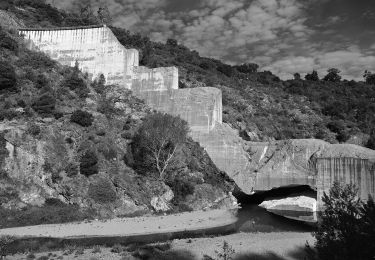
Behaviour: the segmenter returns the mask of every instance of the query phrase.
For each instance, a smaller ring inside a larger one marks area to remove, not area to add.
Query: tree
[[[371,73],[371,72],[366,70],[363,76],[365,79],[366,84],[373,85],[375,85],[375,73]]]
[[[311,81],[319,81],[319,79],[317,71],[313,70],[311,74],[306,74],[305,79]]]
[[[365,205],[358,197],[357,194],[357,188],[351,184],[343,186],[338,183],[334,183],[328,194],[324,193],[323,197],[324,207],[321,217],[317,232],[312,233],[316,239],[315,247],[321,260],[334,260],[367,259],[371,259],[375,254],[374,244],[375,228],[374,215],[375,217],[375,206],[371,197]]]
[[[102,24],[111,25],[113,21],[107,5],[102,5],[104,6],[100,6],[98,12],[98,17]]]
[[[366,147],[371,149],[375,150],[375,130],[373,130],[370,135],[370,137],[366,144]]]
[[[259,67],[259,65],[254,63],[243,63],[245,64],[234,66],[234,67],[236,70],[242,73],[248,74],[249,73],[256,73]]]
[[[301,79],[301,75],[299,73],[295,73],[294,76],[294,80],[300,80]]]
[[[339,75],[341,72],[341,71],[335,68],[331,68],[327,70],[328,74],[323,78],[324,81],[337,82],[339,82],[341,80],[341,76]]]
[[[173,39],[169,39],[171,38],[167,39],[166,44],[166,45],[175,47],[179,45],[178,44],[177,40]]]
[[[150,170],[158,173],[161,180],[164,180],[167,172],[178,167],[180,163],[178,159],[178,155],[181,150],[182,146],[187,140],[187,134],[189,130],[187,122],[178,117],[161,113],[156,113],[146,117],[139,129],[133,140],[133,145],[135,164],[136,168],[143,171],[146,170]]]

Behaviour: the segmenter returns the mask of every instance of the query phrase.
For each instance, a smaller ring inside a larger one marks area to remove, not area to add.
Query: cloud
[[[331,5],[329,0],[234,0],[228,1],[216,0],[92,0],[94,7],[102,3],[107,5],[114,18],[116,26],[123,27],[135,32],[139,32],[156,41],[165,41],[169,38],[174,38],[186,46],[197,51],[202,55],[220,59],[231,64],[249,62],[258,62],[262,70],[270,70],[283,78],[290,78],[296,71],[302,74],[316,69],[325,74],[326,69],[333,67],[341,69],[345,77],[360,79],[364,70],[374,68],[375,45],[367,44],[371,48],[360,49],[361,44],[354,42],[353,37],[349,37],[338,32],[337,28],[343,23],[348,21],[344,16],[335,12],[326,14],[324,10],[324,4]],[[72,8],[72,0],[58,1],[59,6],[65,8]],[[364,17],[372,17],[373,12],[367,11]],[[321,9],[317,16],[310,14]],[[183,5],[185,9],[176,8]],[[350,0],[341,0],[346,3]],[[80,0],[82,2],[91,0]],[[346,5],[342,4],[340,8]]]

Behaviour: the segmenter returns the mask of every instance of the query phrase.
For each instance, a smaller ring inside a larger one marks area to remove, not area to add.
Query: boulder
[[[297,220],[310,223],[314,223],[317,222],[317,199],[305,196],[294,196],[296,197],[291,197],[268,200],[261,203],[259,206],[264,208],[268,211],[275,214],[291,219]]]

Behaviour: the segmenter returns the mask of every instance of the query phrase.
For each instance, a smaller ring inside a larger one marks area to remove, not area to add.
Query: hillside
[[[150,67],[171,66],[178,66],[180,73],[180,88],[187,88],[201,86],[210,86],[222,89],[224,110],[223,120],[240,131],[241,136],[246,140],[255,141],[310,138],[322,139],[331,143],[344,142],[353,143],[374,148],[375,106],[372,104],[375,98],[375,86],[364,82],[346,81],[339,81],[335,82],[315,79],[305,80],[298,78],[294,80],[283,81],[269,71],[257,72],[258,65],[251,63],[238,66],[231,66],[214,59],[202,57],[195,50],[190,50],[181,43],[171,39],[165,43],[153,42],[146,36],[130,32],[124,29],[111,27],[113,32],[125,47],[138,49],[141,53],[141,65]],[[94,24],[100,23],[100,19],[92,12],[86,11],[72,15],[56,9],[39,1],[23,1],[15,1],[16,7],[8,6],[12,13],[28,27],[41,27],[72,26]]]
[[[154,168],[144,162],[136,153],[138,148],[135,139],[142,125],[155,115],[142,101],[134,97],[129,91],[113,86],[106,86],[104,78],[93,82],[86,75],[81,73],[77,67],[73,68],[61,66],[42,53],[28,50],[24,41],[17,33],[16,27],[25,26],[58,26],[63,24],[56,17],[66,19],[66,15],[49,6],[32,1],[18,1],[12,5],[6,5],[0,12],[0,169],[1,186],[0,227],[64,222],[87,219],[142,215],[158,212],[172,212],[187,211],[211,208],[224,208],[231,207],[235,200],[229,193],[233,188],[233,184],[224,173],[219,171],[203,149],[189,138],[182,144],[178,152],[179,163],[173,171],[173,177],[170,171],[164,179],[158,178]]]

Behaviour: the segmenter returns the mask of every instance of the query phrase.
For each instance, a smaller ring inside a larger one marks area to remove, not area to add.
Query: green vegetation
[[[21,210],[13,209],[6,209],[2,208],[0,211],[0,227],[5,228],[23,226],[46,224],[50,224],[65,223],[83,220],[86,219],[93,219],[96,213],[92,210],[87,210],[81,209],[76,205],[68,205],[58,201],[58,203],[51,203],[47,202],[43,207],[31,206],[27,206]]]
[[[332,260],[339,259],[372,259],[375,254],[375,204],[371,196],[366,203],[362,202],[357,196],[357,189],[352,185],[341,186],[336,182],[330,190],[329,195],[324,194],[323,199],[325,208],[322,214],[318,229],[314,234],[316,241],[315,245],[319,258],[323,260],[328,259]]]
[[[178,117],[161,113],[156,113],[146,117],[133,140],[134,140],[134,156],[136,164],[135,166],[140,170],[145,169],[151,170],[158,173],[158,177],[162,180],[164,180],[169,171],[176,170],[180,167],[179,153],[181,153],[181,147],[187,139],[187,134],[189,130],[187,122]]]
[[[94,120],[93,115],[90,113],[85,111],[79,110],[75,110],[71,116],[70,121],[74,123],[76,123],[83,127],[87,127],[91,126]]]
[[[360,137],[360,143],[365,146],[368,141],[368,137],[373,131],[372,127],[375,122],[375,116],[373,102],[375,95],[375,75],[369,71],[364,72],[365,82],[359,82],[342,80],[338,69],[332,67],[320,81],[318,73],[314,71],[306,75],[304,80],[297,73],[293,80],[282,81],[269,71],[259,71],[259,65],[250,62],[240,65],[231,66],[214,59],[201,57],[198,52],[190,50],[173,39],[169,39],[165,44],[153,42],[147,37],[119,28],[111,27],[112,31],[123,45],[128,48],[137,48],[140,52],[140,64],[151,68],[163,66],[178,66],[180,73],[180,87],[212,86],[221,89],[223,93],[223,120],[240,131],[242,137],[247,140],[262,141],[273,139],[306,138],[319,138],[332,143],[349,141],[352,137]],[[74,26],[98,24],[110,18],[104,5],[97,15],[91,7],[85,3],[77,2],[75,15],[56,10],[52,6],[44,4],[44,0],[32,1],[15,1],[3,8],[11,11],[18,18],[25,22],[26,26],[44,27],[59,26]],[[72,74],[63,84],[82,98],[87,97],[87,86],[83,86],[83,77]],[[9,50],[17,49],[14,39],[6,33],[2,44]],[[113,109],[104,98],[97,111],[110,115]],[[10,109],[2,113],[8,118],[14,118],[18,116],[14,110]],[[41,56],[40,59],[31,58],[32,64],[39,60],[44,61]],[[340,124],[340,129],[331,125]],[[17,7],[21,7],[27,11],[20,11]]]
[[[98,158],[96,152],[92,150],[88,150],[82,157],[80,161],[80,172],[81,174],[86,176],[87,177],[98,173]]]
[[[8,64],[10,63],[3,61],[5,62],[0,61],[0,90],[11,90],[16,88],[17,78],[16,80],[16,75],[14,69],[11,64]]]
[[[90,184],[88,192],[89,197],[93,199],[95,202],[103,204],[112,203],[116,201],[117,197],[115,189],[113,185],[109,180],[105,179],[99,179]]]

